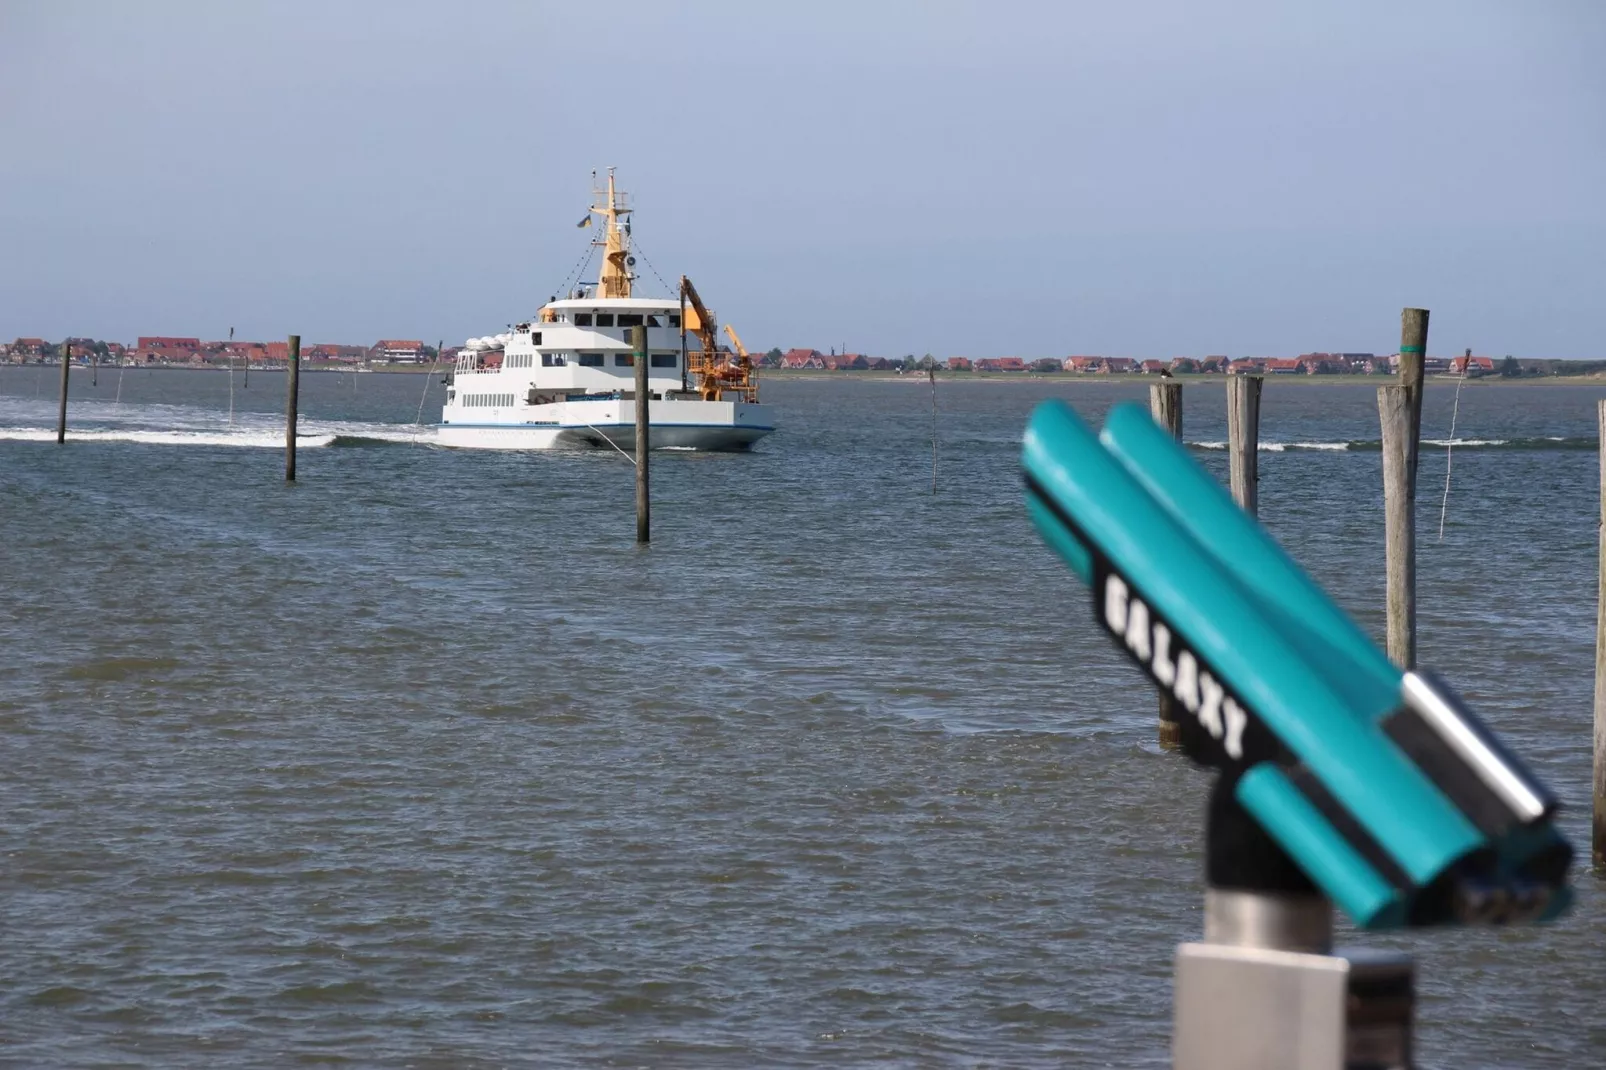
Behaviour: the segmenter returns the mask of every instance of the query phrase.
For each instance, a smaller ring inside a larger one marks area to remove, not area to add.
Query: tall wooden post
[[[57,444],[64,444],[65,440],[68,402],[70,363],[70,343],[64,341],[61,350],[61,362],[57,435]]]
[[[631,339],[634,353],[635,391],[635,474],[637,535],[636,542],[644,544],[650,542],[649,443],[649,402],[648,381],[649,359],[648,335],[646,326],[631,327]]]
[[[1415,661],[1415,497],[1410,465],[1411,419],[1410,395],[1402,385],[1378,388],[1378,402],[1381,421],[1385,519],[1387,648],[1390,659],[1402,668],[1413,668]]]
[[[289,335],[288,340],[286,426],[285,480],[293,482],[296,478],[296,445],[298,406],[300,335]]]
[[[1599,533],[1599,565],[1594,709],[1593,714],[1593,802],[1592,851],[1594,867],[1606,870],[1606,399],[1598,403],[1598,425],[1600,436],[1601,527]]]
[[[1402,312],[1402,322],[1399,369],[1399,382],[1406,392],[1409,403],[1411,433],[1407,456],[1411,485],[1411,493],[1414,501],[1419,448],[1425,360],[1430,312],[1426,309],[1404,308]]]
[[[1403,308],[1398,386],[1379,388],[1378,400],[1382,435],[1385,514],[1387,651],[1390,657],[1400,668],[1413,669],[1416,657],[1415,524],[1416,489],[1424,379],[1424,366],[1429,320],[1428,309]]]
[[[1150,385],[1149,393],[1151,412],[1155,420],[1180,442],[1183,438],[1183,418],[1182,383],[1164,380]],[[1162,746],[1173,747],[1180,744],[1179,707],[1174,697],[1163,690],[1159,697],[1159,717],[1158,740]]]
[[[1235,501],[1251,516],[1258,516],[1258,425],[1263,378],[1259,376],[1233,374],[1228,376],[1228,438],[1231,493]]]

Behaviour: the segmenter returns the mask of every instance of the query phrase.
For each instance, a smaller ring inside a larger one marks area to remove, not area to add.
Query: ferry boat
[[[588,445],[633,450],[635,430],[635,354],[631,338],[634,326],[647,329],[649,449],[744,450],[775,429],[771,407],[758,403],[757,369],[732,327],[725,325],[735,349],[722,349],[717,340],[717,323],[690,281],[682,275],[675,297],[636,297],[628,196],[618,189],[610,167],[605,190],[594,185],[592,205],[579,227],[600,219],[602,232],[592,244],[605,252],[597,282],[548,301],[530,321],[518,323],[508,333],[468,341],[452,369],[436,441],[445,446],[500,449],[541,449]]]

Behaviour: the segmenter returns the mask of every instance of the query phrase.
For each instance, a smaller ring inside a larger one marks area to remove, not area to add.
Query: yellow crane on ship
[[[736,393],[744,402],[757,403],[757,369],[735,332],[727,323],[725,329],[735,343],[735,354],[721,354],[718,344],[718,328],[714,315],[703,303],[695,287],[686,276],[680,278],[680,293],[682,304],[682,330],[696,336],[700,347],[695,353],[688,353],[687,368],[689,374],[697,376],[696,388],[703,400],[720,401],[727,392]]]

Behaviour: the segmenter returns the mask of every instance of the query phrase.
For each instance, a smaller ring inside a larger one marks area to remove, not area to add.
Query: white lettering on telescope
[[[1147,603],[1135,596],[1122,578],[1109,571],[1104,577],[1103,604],[1104,623],[1162,686],[1170,690],[1175,698],[1224,749],[1230,759],[1242,759],[1243,735],[1249,719],[1245,710],[1208,671],[1202,670],[1194,654],[1179,641],[1173,654],[1173,635],[1165,624],[1153,619]]]

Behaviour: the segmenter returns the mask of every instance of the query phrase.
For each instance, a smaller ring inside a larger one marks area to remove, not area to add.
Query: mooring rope
[[[595,432],[606,442],[635,466],[637,462],[636,458],[625,451],[615,443],[604,433],[593,425],[585,424],[582,425]]]
[[[1459,405],[1459,395],[1470,368],[1464,366],[1462,377],[1458,382],[1455,394],[1450,434],[1446,444],[1446,475],[1444,492],[1441,504],[1441,515],[1438,536],[1438,542],[1443,543],[1448,501],[1451,485],[1451,474],[1455,436]]]

